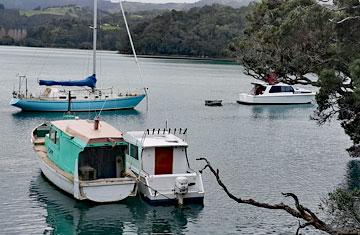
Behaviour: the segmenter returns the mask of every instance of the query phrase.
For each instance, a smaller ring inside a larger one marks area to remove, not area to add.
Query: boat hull
[[[305,104],[312,103],[315,99],[315,93],[310,93],[289,94],[281,95],[256,95],[244,94],[240,94],[237,102],[243,104],[250,104],[257,105],[255,104],[277,105],[298,104]]]
[[[222,106],[222,100],[205,100],[205,105],[208,106]]]
[[[59,188],[69,194],[73,195],[75,199],[82,200],[88,200],[100,203],[115,202],[120,201],[130,196],[136,196],[136,180],[130,177],[124,178],[107,179],[90,181],[81,181],[77,184],[74,184],[74,177],[64,172],[60,169],[55,166],[43,153],[38,155],[38,160],[40,168],[45,177],[51,182]],[[79,187],[78,189],[75,187]]]
[[[136,96],[129,96],[112,99],[102,100],[71,100],[71,111],[81,112],[82,111],[110,110],[129,109],[133,109],[137,105],[144,99],[145,95],[140,95]],[[51,100],[27,99],[20,99],[14,98],[9,102],[13,106],[19,108],[24,111],[33,111],[56,112],[64,112],[68,110],[68,101],[64,100],[63,101]]]

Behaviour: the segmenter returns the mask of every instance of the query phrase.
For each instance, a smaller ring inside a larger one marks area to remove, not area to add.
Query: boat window
[[[50,129],[49,136],[51,141],[55,144],[57,144],[59,141],[59,137],[57,131],[53,130],[55,129]]]
[[[65,96],[59,96],[59,99],[67,99],[67,97]]]
[[[282,92],[294,92],[294,89],[290,86],[282,86],[281,89]]]
[[[131,156],[136,159],[138,160],[138,147],[136,145],[130,144],[130,149],[129,147],[130,152],[130,156]]]
[[[269,93],[273,93],[288,92],[294,92],[294,89],[290,86],[272,86],[270,90],[269,89]]]
[[[269,93],[278,93],[282,92],[281,86],[272,86],[269,91]]]

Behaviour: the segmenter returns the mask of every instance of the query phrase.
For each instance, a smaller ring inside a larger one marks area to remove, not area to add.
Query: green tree
[[[360,156],[360,88],[359,84],[360,44],[360,18],[359,14],[360,6],[359,1],[346,0],[336,1],[337,5],[329,7],[319,4],[314,0],[265,0],[260,3],[254,4],[247,18],[249,23],[244,33],[244,37],[233,42],[230,47],[240,62],[244,66],[247,73],[257,79],[264,80],[265,75],[272,71],[276,72],[282,81],[291,84],[308,84],[321,87],[316,97],[318,105],[314,118],[321,124],[335,116],[342,121],[342,126],[353,142],[353,146],[347,149],[352,156]],[[312,73],[317,75],[318,79],[313,79]]]
[[[307,84],[319,87],[319,91],[316,96],[317,106],[313,118],[322,124],[334,117],[339,119],[345,132],[351,138],[353,145],[347,150],[352,157],[360,157],[360,29],[360,2],[356,0],[336,0],[333,5],[323,5],[314,0],[264,0],[259,3],[252,5],[248,18],[248,25],[244,32],[244,36],[235,40],[230,44],[230,48],[244,67],[247,74],[257,79],[264,80],[266,75],[270,72],[277,72],[281,81],[291,84]],[[360,185],[353,187],[340,187],[330,194],[323,204],[330,218],[329,223],[319,222],[317,218],[299,217],[291,213],[295,217],[301,218],[308,222],[298,227],[300,228],[311,225],[316,228],[332,234],[351,232],[358,235],[360,228],[360,205],[358,199],[360,195]],[[255,205],[254,201],[250,199],[244,203]],[[212,171],[219,181],[218,171]],[[297,202],[297,209],[305,208]],[[245,202],[234,197],[235,201]],[[263,203],[256,205],[262,207]],[[312,217],[311,211],[307,211],[310,215]]]

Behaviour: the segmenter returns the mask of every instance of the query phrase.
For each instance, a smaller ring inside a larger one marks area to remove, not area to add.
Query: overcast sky
[[[177,3],[185,3],[183,2],[189,3],[193,3],[199,0],[125,0],[128,1],[137,2],[154,3],[166,3],[170,2]],[[118,2],[120,0],[111,0],[114,2]]]

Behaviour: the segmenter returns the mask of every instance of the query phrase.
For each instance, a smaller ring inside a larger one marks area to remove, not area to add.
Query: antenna
[[[96,76],[96,57],[97,35],[97,0],[94,0],[94,4],[93,21],[93,75]]]
[[[67,113],[66,114],[70,115],[71,113],[71,91],[68,91],[68,106]]]

